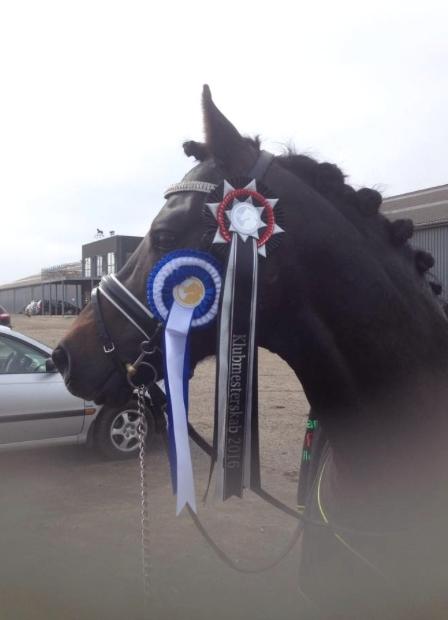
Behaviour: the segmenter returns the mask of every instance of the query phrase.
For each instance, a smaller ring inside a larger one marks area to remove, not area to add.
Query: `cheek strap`
[[[103,316],[101,308],[101,304],[98,292],[98,288],[93,288],[91,295],[91,302],[94,313],[95,322],[98,336],[104,352],[109,357],[116,367],[120,374],[126,374],[125,368],[119,356],[114,343],[103,319]]]

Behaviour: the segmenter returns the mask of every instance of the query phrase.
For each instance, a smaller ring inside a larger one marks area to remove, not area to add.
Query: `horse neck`
[[[359,514],[362,521],[367,514],[378,516],[377,506],[383,507],[385,515],[389,512],[393,521],[397,514],[414,510],[417,496],[428,506],[436,505],[448,514],[448,506],[444,497],[440,497],[440,489],[448,485],[448,460],[447,456],[448,418],[446,411],[448,400],[448,362],[445,356],[429,368],[417,365],[407,371],[396,385],[385,380],[386,387],[383,393],[364,393],[337,350],[328,345],[325,328],[318,324],[318,318],[311,316],[289,316],[285,313],[280,323],[271,329],[268,347],[284,359],[300,379],[332,450],[332,485],[341,510]],[[308,341],[308,334],[313,334],[313,342]]]

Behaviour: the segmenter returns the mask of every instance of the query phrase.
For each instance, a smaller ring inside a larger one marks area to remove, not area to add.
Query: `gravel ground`
[[[0,532],[0,619],[89,619],[142,618],[139,529],[139,490],[137,462],[105,462],[94,452],[81,446],[0,453]],[[297,590],[297,548],[275,570],[257,575],[244,575],[231,571],[218,560],[202,540],[187,514],[175,518],[175,503],[170,490],[166,457],[160,446],[156,445],[148,455],[150,517],[151,605],[147,618],[174,620],[224,619],[287,620],[300,617],[303,604]],[[263,481],[266,488],[291,505],[295,503],[300,448],[308,409],[308,404],[298,381],[288,367],[277,357],[261,350],[260,361],[260,419]],[[243,501],[234,499],[222,504],[212,501],[199,508],[200,517],[217,541],[243,566],[266,563],[286,545],[296,522],[247,493]],[[208,359],[197,370],[191,384],[191,418],[198,430],[211,437],[215,364]],[[28,317],[13,316],[13,328],[53,346],[74,320],[70,317]],[[209,465],[208,458],[193,447],[194,465],[199,498],[205,488]]]

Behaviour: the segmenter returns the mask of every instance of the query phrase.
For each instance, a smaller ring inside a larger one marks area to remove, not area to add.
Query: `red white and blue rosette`
[[[165,383],[169,424],[170,456],[171,474],[174,491],[177,495],[177,515],[187,503],[196,512],[195,491],[188,433],[188,385],[190,376],[189,345],[189,335],[192,329],[206,327],[215,319],[218,311],[221,288],[221,267],[214,257],[207,253],[193,250],[177,250],[163,257],[155,266],[148,277],[147,288],[147,298],[148,304],[154,315],[165,325],[164,340]]]

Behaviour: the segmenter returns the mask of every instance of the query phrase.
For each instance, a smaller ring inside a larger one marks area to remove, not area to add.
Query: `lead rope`
[[[246,567],[239,565],[238,561],[231,558],[229,554],[216,543],[198,516],[191,508],[189,504],[185,505],[195,526],[205,541],[211,548],[220,560],[230,568],[237,572],[247,574],[258,574],[270,570],[279,564],[283,559],[287,557],[299,539],[303,531],[306,520],[300,513],[293,510],[260,488],[255,492],[260,497],[299,521],[289,541],[283,550],[277,557],[258,567]],[[212,457],[212,463],[206,492],[203,499],[203,504],[205,505],[211,478],[213,471],[213,448],[194,428],[190,423],[188,423],[189,435],[202,450]],[[167,449],[167,444],[165,441],[165,446]]]
[[[139,421],[138,429],[139,451],[140,488],[141,500],[141,552],[143,591],[143,617],[148,618],[151,585],[150,580],[150,568],[149,545],[150,541],[149,534],[149,517],[147,493],[147,484],[145,462],[145,438],[146,434],[145,430],[147,426],[145,418],[145,393],[146,389],[144,385],[140,385],[137,389],[137,397]]]
[[[238,560],[232,559],[213,539],[206,529],[197,515],[187,503],[188,511],[197,529],[207,543],[215,553],[220,560],[230,568],[238,573],[251,574],[258,574],[269,571],[278,565],[281,561],[287,557],[299,539],[304,527],[304,523],[299,521],[289,541],[281,553],[277,557],[258,567],[246,567],[238,565]]]

